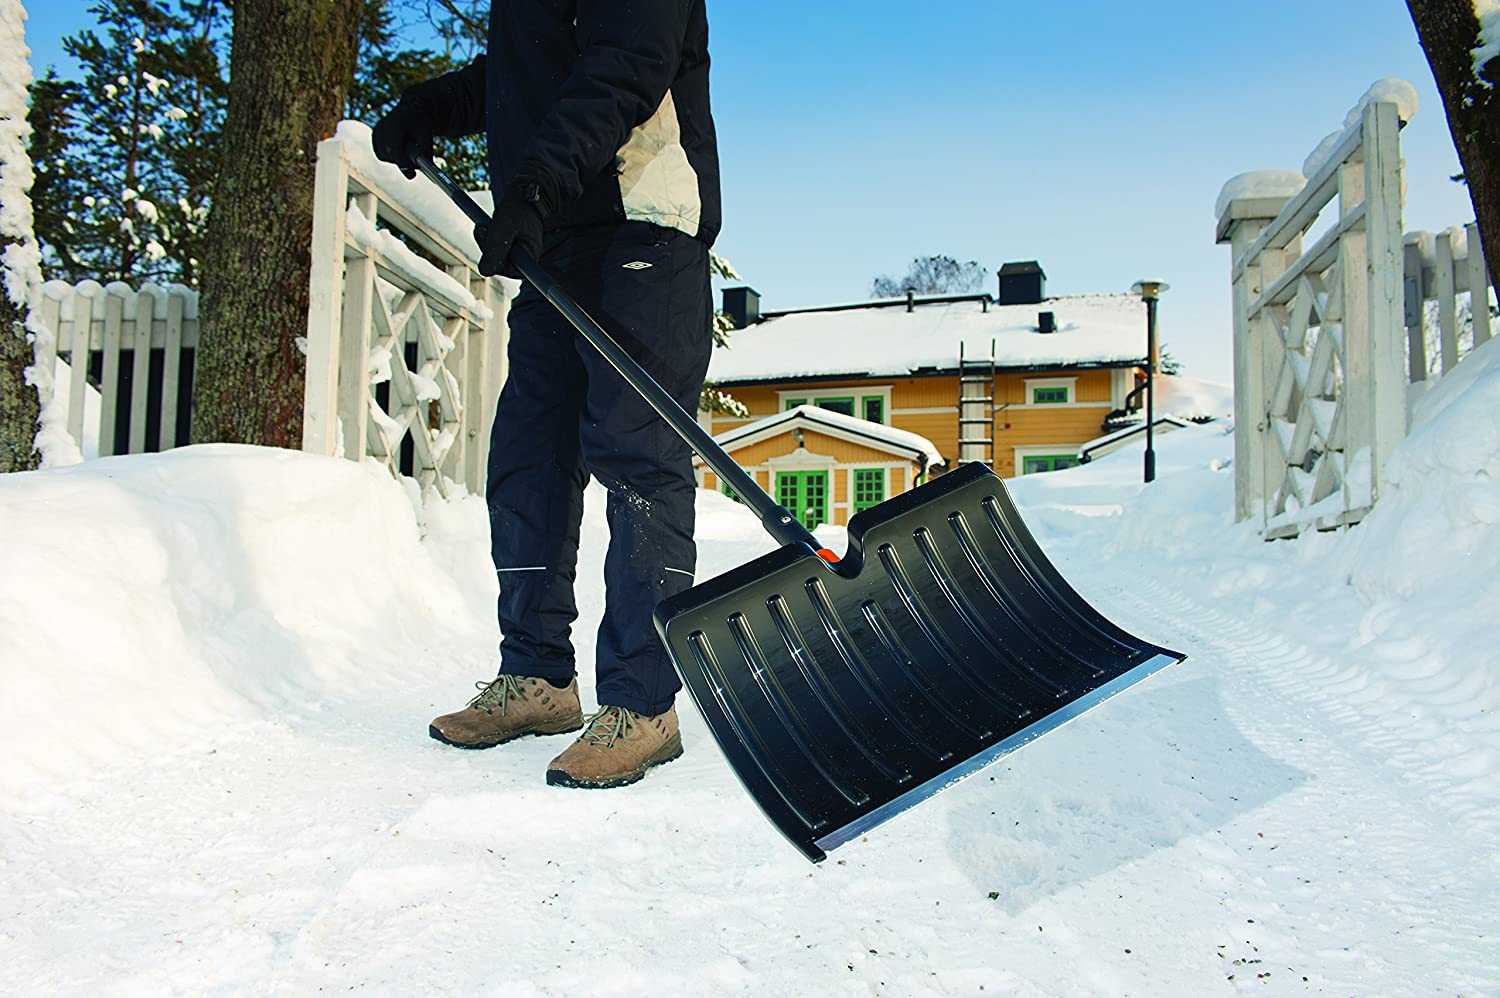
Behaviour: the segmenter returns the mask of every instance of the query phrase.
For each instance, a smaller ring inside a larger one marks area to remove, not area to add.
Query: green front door
[[[827,521],[828,474],[824,471],[777,472],[776,481],[778,502],[787,509],[810,530]]]

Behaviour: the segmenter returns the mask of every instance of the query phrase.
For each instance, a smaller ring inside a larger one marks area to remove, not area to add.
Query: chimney
[[[735,329],[743,329],[760,321],[760,297],[757,291],[747,286],[740,286],[723,289],[723,310],[730,318]]]
[[[1008,262],[998,272],[999,285],[998,304],[1007,305],[1038,304],[1046,299],[1046,275],[1039,263],[1033,260]]]
[[[1039,313],[1038,332],[1045,334],[1049,334],[1056,331],[1055,313],[1051,311],[1044,311]]]
[[[911,314],[914,310],[914,290],[909,288],[906,290],[906,311]]]

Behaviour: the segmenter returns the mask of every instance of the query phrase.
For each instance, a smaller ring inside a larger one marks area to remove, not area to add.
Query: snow
[[[722,446],[726,447],[738,440],[755,435],[769,429],[801,419],[832,426],[878,439],[921,455],[927,467],[945,464],[943,456],[929,439],[919,434],[808,404],[804,404],[760,419],[717,435],[714,439]]]
[[[417,254],[391,232],[379,229],[352,203],[346,212],[346,230],[350,239],[359,247],[379,254],[383,262],[416,287],[433,292],[447,299],[451,305],[466,310],[482,321],[488,321],[492,316],[491,309],[472,294],[466,286],[451,275]]]
[[[1186,427],[1158,440],[1158,481],[1141,485],[1139,443],[1081,468],[1008,483],[1043,548],[1088,599],[1123,626],[1191,658],[808,868],[746,800],[687,699],[680,701],[687,755],[627,790],[581,794],[544,786],[542,770],[567,739],[529,739],[487,752],[456,752],[426,738],[427,718],[458,706],[495,667],[494,596],[484,499],[421,500],[378,467],[284,451],[212,445],[0,478],[0,660],[6,664],[0,729],[0,993],[312,992],[810,994],[1485,994],[1500,990],[1500,705],[1490,612],[1500,598],[1500,347],[1481,346],[1423,399],[1376,511],[1357,529],[1270,544],[1232,518],[1233,440],[1224,423]],[[696,528],[703,579],[771,549],[744,507],[700,490]],[[586,664],[602,607],[603,501],[591,487],[582,526],[577,643]],[[843,532],[824,528],[819,539],[838,550]]]
[[[1225,183],[1216,200],[1214,211],[1216,219],[1222,218],[1232,201],[1243,199],[1276,198],[1292,198],[1306,186],[1306,177],[1294,171],[1284,170],[1261,170],[1239,174]]]
[[[420,174],[409,181],[396,166],[377,160],[371,144],[371,128],[362,122],[346,120],[340,123],[333,137],[342,144],[352,167],[369,181],[375,183],[384,195],[439,234],[473,263],[479,260],[480,252],[473,236],[474,225],[443,191]],[[519,282],[509,278],[499,278],[511,298],[519,291]],[[487,196],[475,198],[486,211],[492,211],[492,203]]]
[[[1398,117],[1402,123],[1411,122],[1420,107],[1420,99],[1417,91],[1408,81],[1391,77],[1376,81],[1346,115],[1341,129],[1326,136],[1304,162],[1302,169],[1303,175],[1310,180],[1326,165],[1329,159],[1349,134],[1361,127],[1365,109],[1372,104],[1382,102],[1394,103],[1397,107]]]
[[[1053,298],[1039,304],[982,307],[979,301],[919,303],[911,313],[901,304],[833,311],[807,311],[781,315],[732,333],[728,346],[714,349],[708,376],[712,383],[729,383],[811,376],[901,376],[922,368],[952,369],[957,366],[961,343],[967,358],[988,360],[993,340],[998,364],[1003,367],[1057,367],[1084,364],[1126,364],[1144,361],[1146,329],[1144,308],[1138,297],[1127,295],[1088,295]],[[1039,312],[1054,311],[1058,329],[1049,335],[1036,332]]]
[[[1475,76],[1483,82],[1493,85],[1484,75],[1485,67],[1490,61],[1500,57],[1500,0],[1473,0],[1474,13],[1480,23],[1479,44],[1473,51],[1473,61]]]

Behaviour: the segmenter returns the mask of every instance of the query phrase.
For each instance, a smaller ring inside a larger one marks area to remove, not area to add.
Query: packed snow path
[[[1048,551],[1086,596],[1120,624],[1191,658],[810,867],[774,833],[742,793],[685,701],[685,757],[624,791],[580,792],[545,787],[542,771],[567,738],[530,739],[481,753],[447,749],[426,737],[427,718],[457,706],[494,667],[486,630],[436,636],[404,663],[284,695],[301,705],[262,719],[234,716],[193,736],[78,767],[78,780],[0,812],[0,993],[269,993],[718,994],[1476,994],[1500,988],[1500,857],[1493,824],[1493,764],[1458,743],[1448,772],[1377,708],[1450,696],[1439,676],[1408,696],[1371,693],[1345,638],[1312,647],[1308,627],[1270,628],[1246,608],[1273,588],[1230,580],[1212,594],[1186,560],[1114,553],[1103,539],[1131,532],[1135,456],[1042,478],[1016,491]],[[705,576],[765,548],[740,511],[709,495],[700,544]],[[1210,479],[1206,505],[1224,502],[1226,474],[1205,457],[1225,447],[1205,431],[1183,431],[1163,444],[1164,502],[1176,473]],[[582,577],[597,578],[602,539],[593,495]],[[583,661],[600,594],[584,591]],[[430,523],[428,544],[454,545],[462,538]],[[118,679],[121,709],[150,710]],[[1252,583],[1260,547],[1244,549]],[[89,716],[77,739],[109,721]],[[1340,606],[1358,620],[1353,593]]]

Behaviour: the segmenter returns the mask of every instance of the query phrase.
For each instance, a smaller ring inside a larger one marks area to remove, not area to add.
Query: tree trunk
[[[25,371],[34,361],[34,348],[27,338],[25,307],[12,296],[18,294],[23,300],[35,290],[28,286],[37,278],[33,253],[26,252],[28,242],[34,251],[31,208],[27,196],[31,171],[27,149],[27,89],[31,80],[29,65],[23,57],[24,72],[0,81],[0,197],[14,193],[19,203],[0,203],[0,299],[0,473],[37,468],[41,456],[34,450],[42,405],[37,387],[26,383]],[[0,4],[0,49],[24,52],[24,11],[19,4]]]
[[[1484,79],[1475,73],[1473,50],[1478,46],[1480,27],[1473,0],[1406,0],[1445,107],[1449,126],[1466,178],[1492,282],[1500,288],[1500,67],[1494,59],[1483,69]]]
[[[37,389],[26,383],[24,371],[33,363],[33,346],[28,342],[23,315],[0,286],[0,473],[33,469],[38,466],[39,455],[34,448],[40,416],[40,401]],[[0,254],[12,244],[10,240],[0,240]]]
[[[202,326],[196,360],[192,436],[194,442],[233,442],[300,448],[305,362],[294,341],[305,332],[309,295],[310,253],[316,145],[336,127],[353,75],[361,0],[235,0],[228,108],[222,136],[221,167],[207,229],[202,285]]]

